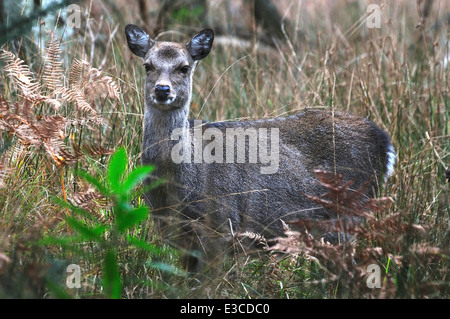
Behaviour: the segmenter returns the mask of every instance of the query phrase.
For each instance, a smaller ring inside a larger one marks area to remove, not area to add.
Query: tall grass
[[[158,255],[143,249],[119,248],[115,257],[120,271],[123,298],[195,297],[274,298],[398,297],[402,298],[449,297],[450,217],[449,189],[444,177],[449,160],[450,122],[449,73],[443,62],[448,54],[448,23],[449,3],[436,0],[426,19],[413,1],[382,2],[382,28],[368,29],[364,21],[365,7],[352,1],[326,2],[296,2],[282,1],[280,7],[298,32],[287,31],[276,47],[256,46],[253,40],[243,45],[222,45],[227,38],[218,35],[211,55],[199,64],[195,75],[191,116],[212,121],[280,116],[311,106],[331,107],[367,117],[390,134],[398,156],[394,174],[379,192],[379,197],[391,197],[392,202],[386,209],[371,212],[379,224],[366,224],[365,233],[355,245],[353,260],[339,247],[330,248],[315,240],[306,247],[299,244],[309,239],[299,236],[294,225],[290,225],[289,238],[294,250],[281,240],[269,256],[261,259],[241,254],[227,259],[223,276],[205,286],[187,279],[179,268],[177,251],[162,244],[149,218],[128,234],[161,249]],[[62,129],[65,146],[86,146],[82,154],[69,163],[60,164],[42,148],[25,143],[16,135],[2,127],[0,190],[0,297],[105,297],[100,247],[90,240],[83,243],[83,254],[56,246],[43,244],[42,238],[65,236],[71,231],[66,221],[68,210],[52,200],[54,196],[89,205],[91,213],[107,221],[112,209],[97,199],[89,200],[84,196],[91,186],[79,177],[78,171],[88,172],[106,183],[109,154],[120,146],[127,149],[130,171],[139,164],[142,131],[144,71],[139,60],[128,51],[123,29],[126,23],[139,23],[133,13],[133,5],[121,1],[113,2],[86,1],[79,4],[87,10],[80,27],[62,37],[59,56],[65,73],[62,82],[67,84],[71,66],[76,59],[86,61],[112,79],[117,86],[118,97],[93,97],[92,105],[102,123],[90,123],[91,113],[79,109],[74,101],[66,101],[59,110],[43,102],[34,104],[32,112],[38,122],[46,116],[61,116],[68,120]],[[23,60],[33,74],[41,74],[45,64],[45,44],[53,26],[40,24],[38,33],[28,34],[2,46]],[[1,92],[8,104],[23,103],[23,95],[4,70],[0,74]],[[82,289],[65,288],[66,266],[72,263],[79,264],[82,270]],[[382,288],[368,289],[366,269],[370,262],[379,265],[383,273]],[[210,7],[210,14],[220,16],[222,7]],[[137,196],[129,199],[130,204],[141,205],[142,199]],[[110,152],[89,152],[94,144]],[[189,26],[179,26],[176,20],[171,27],[186,30]],[[150,23],[155,22],[156,12],[150,18]],[[47,79],[38,78],[44,86]],[[369,237],[376,229],[378,236]],[[193,34],[185,34],[184,41]]]

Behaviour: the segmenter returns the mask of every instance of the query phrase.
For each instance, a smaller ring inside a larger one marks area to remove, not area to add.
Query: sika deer
[[[321,109],[308,109],[292,116],[258,120],[208,123],[188,120],[192,89],[192,79],[197,62],[208,55],[213,44],[214,34],[212,30],[206,29],[198,33],[187,43],[162,42],[154,41],[141,29],[134,25],[127,25],[125,29],[129,48],[136,55],[142,57],[146,71],[145,94],[145,106],[142,160],[144,164],[154,164],[156,168],[155,174],[148,179],[148,183],[161,178],[167,180],[164,184],[146,194],[146,198],[163,238],[185,252],[184,265],[189,272],[198,272],[206,264],[213,268],[230,246],[234,234],[250,232],[269,238],[283,233],[282,221],[305,219],[336,219],[336,214],[326,210],[309,200],[304,194],[319,196],[324,190],[318,183],[313,170],[321,169],[343,174],[345,180],[352,180],[356,189],[372,178],[366,195],[375,196],[380,182],[392,172],[395,156],[387,134],[366,119],[338,112],[332,112]]]

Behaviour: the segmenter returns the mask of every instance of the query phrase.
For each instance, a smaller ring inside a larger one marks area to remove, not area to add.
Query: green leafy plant
[[[67,247],[72,253],[83,253],[76,245],[88,242],[97,244],[103,256],[102,265],[102,281],[105,297],[110,298],[120,298],[122,290],[122,285],[119,262],[120,251],[125,247],[131,246],[140,250],[145,250],[156,254],[160,252],[158,248],[132,235],[132,231],[140,225],[148,216],[148,207],[144,205],[135,206],[131,204],[131,200],[140,194],[134,190],[153,170],[153,166],[138,166],[127,174],[127,156],[125,148],[121,148],[111,156],[107,171],[107,184],[87,173],[78,172],[79,176],[95,187],[105,198],[112,202],[109,212],[108,223],[95,215],[77,206],[58,198],[55,200],[60,204],[73,212],[65,218],[68,227],[76,233],[65,238],[49,238],[45,239],[45,244],[56,244]]]

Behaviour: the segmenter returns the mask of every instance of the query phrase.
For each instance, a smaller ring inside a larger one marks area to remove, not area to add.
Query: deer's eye
[[[150,72],[154,71],[154,69],[153,65],[149,63],[145,63],[144,66],[147,73]]]
[[[188,67],[190,66],[184,66],[180,68],[180,72],[183,74],[187,74],[188,73],[190,68]]]

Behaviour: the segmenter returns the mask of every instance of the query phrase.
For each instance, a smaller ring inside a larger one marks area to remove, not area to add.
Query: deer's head
[[[163,111],[168,111],[178,109],[185,107],[189,107],[192,91],[192,77],[197,61],[206,57],[210,52],[214,38],[214,32],[208,28],[196,34],[188,43],[165,42],[153,40],[145,31],[134,25],[128,24],[125,29],[128,45],[132,52],[143,59],[146,72],[145,97],[146,107],[155,107]]]

